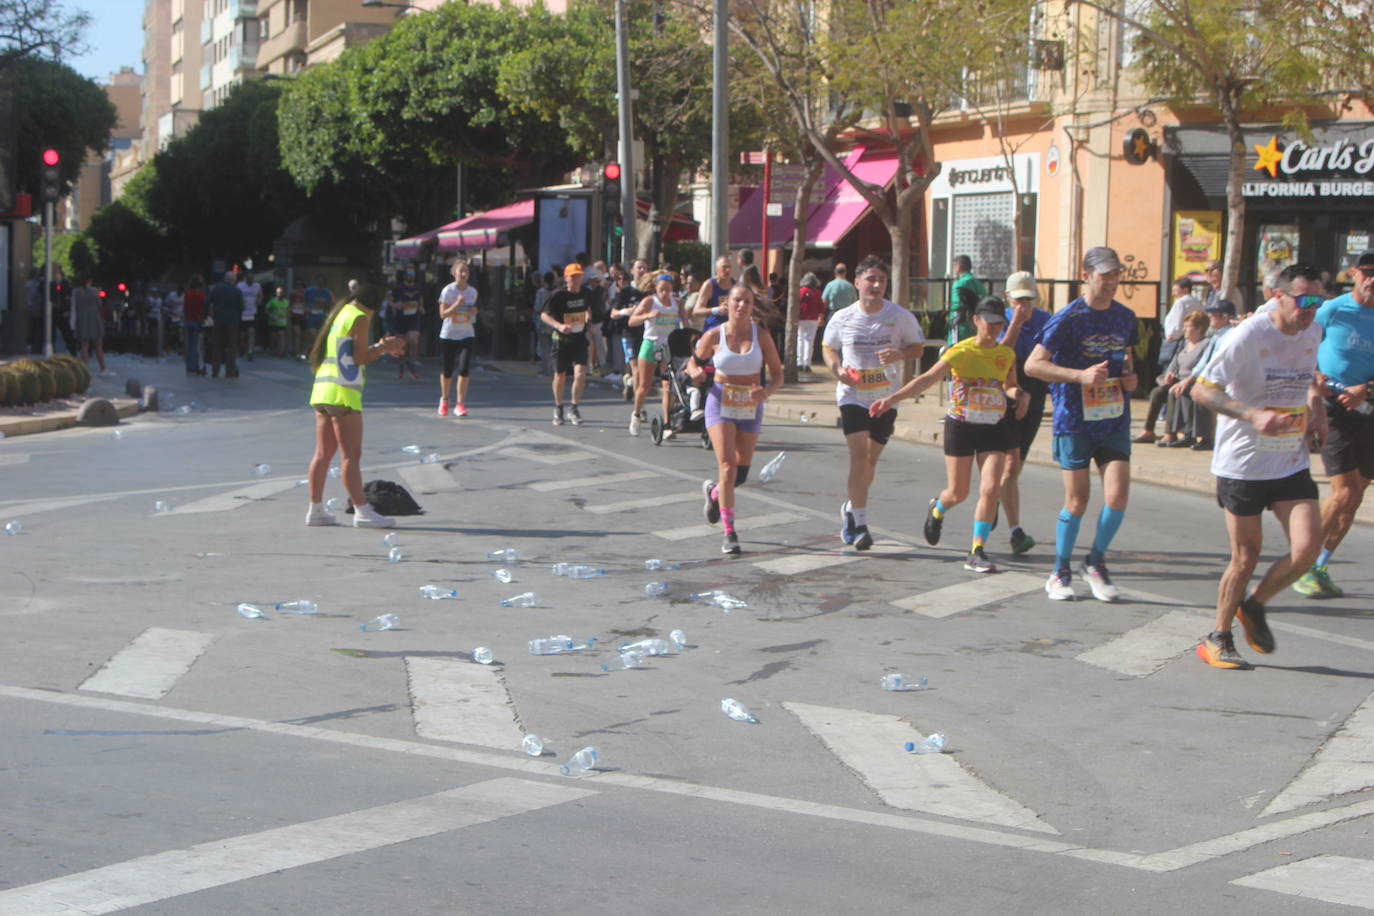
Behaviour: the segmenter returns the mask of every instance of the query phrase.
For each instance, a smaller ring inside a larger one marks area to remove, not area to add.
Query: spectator
[[[951,287],[947,323],[947,344],[951,345],[974,335],[972,312],[977,303],[987,295],[987,291],[981,282],[973,275],[971,259],[966,255],[958,255],[953,259],[952,268],[954,279]]]
[[[326,277],[322,273],[315,278],[314,284],[306,287],[302,294],[306,311],[306,323],[305,346],[302,351],[302,357],[311,346],[323,323],[326,316],[333,308],[335,300],[327,285]]]
[[[1158,362],[1161,367],[1167,367],[1180,346],[1183,338],[1182,318],[1188,313],[1203,308],[1202,303],[1192,294],[1193,282],[1189,277],[1180,277],[1173,282],[1172,289],[1175,298],[1163,322],[1164,338],[1159,349]],[[1153,417],[1147,420],[1147,428],[1153,428]]]
[[[85,276],[73,294],[73,311],[75,319],[76,336],[80,342],[82,363],[89,361],[89,351],[93,342],[100,369],[99,376],[104,377],[111,377],[116,374],[107,368],[103,351],[104,323],[102,313],[102,302],[99,290],[95,286],[91,277]]]
[[[832,315],[857,301],[859,297],[858,290],[847,278],[847,265],[842,262],[835,265],[835,276],[824,288],[821,295],[826,308],[827,315]]]
[[[202,325],[206,315],[206,296],[203,277],[199,274],[192,274],[188,280],[183,302],[184,326],[184,347],[186,370],[187,375],[205,375],[205,370],[201,360],[201,337]]]
[[[540,364],[539,376],[550,376],[552,372],[552,328],[541,319],[549,295],[554,291],[557,280],[556,276],[552,271],[544,272],[542,285],[535,291],[533,304],[535,325],[538,336],[538,353]]]
[[[1166,434],[1158,444],[1162,447],[1193,447],[1196,441],[1193,434],[1194,404],[1186,394],[1200,365],[1207,344],[1206,335],[1210,321],[1202,310],[1194,310],[1185,315],[1183,321],[1184,335],[1182,344],[1159,381],[1167,396]]]
[[[297,278],[289,298],[289,352],[300,359],[305,359],[305,344],[307,337],[307,309],[305,301],[305,285],[303,280]]]
[[[237,378],[239,374],[237,363],[239,333],[244,302],[242,292],[236,287],[237,274],[230,269],[212,288],[206,297],[212,323],[210,357],[211,377],[219,378],[221,366],[225,369],[226,378]]]
[[[811,373],[811,367],[815,337],[825,310],[820,281],[814,272],[808,272],[801,280],[799,317],[797,328],[796,359],[799,371],[807,374]]]
[[[256,328],[258,316],[258,307],[263,297],[263,288],[251,275],[247,275],[235,285],[243,297],[243,312],[240,320],[241,330],[240,345],[243,353],[249,361],[253,361],[256,342]]]

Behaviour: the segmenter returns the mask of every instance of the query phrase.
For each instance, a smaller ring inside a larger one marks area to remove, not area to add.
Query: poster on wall
[[[1300,235],[1298,226],[1291,224],[1260,224],[1257,248],[1257,277],[1264,278],[1274,271],[1279,271],[1296,262],[1298,258]]]
[[[1173,252],[1174,276],[1204,273],[1208,261],[1221,258],[1221,238],[1222,212],[1213,210],[1181,210],[1174,213]]]

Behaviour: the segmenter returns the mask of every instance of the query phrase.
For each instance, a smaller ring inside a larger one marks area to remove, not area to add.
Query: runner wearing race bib
[[[573,425],[582,425],[579,403],[587,382],[587,368],[589,345],[586,330],[591,304],[590,295],[582,288],[583,268],[578,262],[572,262],[564,268],[565,286],[548,296],[541,320],[553,329],[555,369],[552,385],[555,405],[553,424],[562,426],[564,422],[563,393],[568,372],[573,372],[572,397],[568,418]]]
[[[422,291],[417,281],[415,268],[407,267],[402,275],[398,272],[395,283],[389,293],[388,315],[392,333],[403,338],[406,343],[406,351],[398,370],[398,378],[403,378],[408,367],[412,379],[419,379],[418,364],[419,339],[423,307],[421,303]]]
[[[629,425],[630,436],[639,436],[641,422],[646,419],[643,409],[649,390],[653,383],[657,367],[668,360],[667,343],[669,334],[683,325],[682,309],[673,291],[674,283],[672,276],[666,273],[658,275],[654,283],[654,294],[643,299],[628,319],[629,326],[643,328],[643,339],[637,355],[636,377],[639,381],[635,391],[634,407]],[[672,438],[673,431],[668,427],[669,405],[669,386],[666,377],[662,383],[662,407],[665,438]]]
[[[446,417],[450,411],[449,394],[457,367],[456,402],[453,407],[453,415],[461,419],[468,415],[466,403],[470,380],[470,368],[476,342],[475,330],[477,290],[469,285],[470,265],[464,258],[453,261],[451,272],[454,280],[441,291],[439,299],[439,312],[442,319],[440,334],[440,346],[443,363],[440,378],[440,398],[437,415]]]

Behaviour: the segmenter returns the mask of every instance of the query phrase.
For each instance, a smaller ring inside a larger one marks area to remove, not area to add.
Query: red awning
[[[695,241],[699,239],[699,226],[698,222],[679,212],[674,210],[664,233],[663,241],[667,242],[676,241]],[[644,199],[636,198],[636,204],[637,218],[641,221],[647,221],[649,217],[650,202]]]
[[[436,230],[439,251],[454,251],[479,250],[505,246],[508,241],[501,236],[512,229],[529,224],[534,220],[535,203],[532,198],[467,217],[454,223]]]
[[[398,240],[393,247],[393,257],[397,259],[414,259],[422,257],[424,246],[437,240],[439,233],[457,226],[464,221],[458,220],[420,234]]]

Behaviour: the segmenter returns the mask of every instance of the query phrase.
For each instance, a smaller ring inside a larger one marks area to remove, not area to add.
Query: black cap
[[[1208,313],[1221,313],[1231,317],[1235,316],[1237,312],[1234,303],[1228,300],[1222,299],[1217,299],[1204,306],[1204,311]]]
[[[1360,254],[1355,266],[1360,268],[1369,267],[1374,267],[1374,249],[1368,249]]]
[[[1005,312],[1003,303],[999,298],[989,296],[980,300],[974,308],[973,315],[989,321],[1003,323],[1005,322]]]

